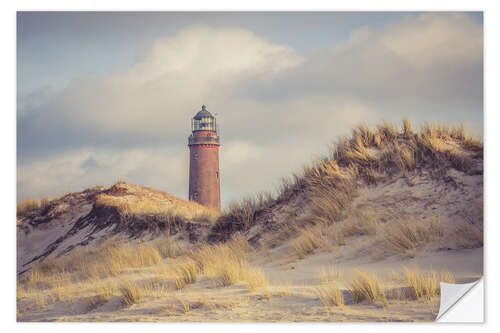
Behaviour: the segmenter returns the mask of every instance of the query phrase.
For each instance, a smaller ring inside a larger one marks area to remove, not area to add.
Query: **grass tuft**
[[[243,279],[245,282],[248,290],[252,292],[260,288],[268,286],[268,282],[266,277],[263,271],[259,268],[249,268],[243,275]]]
[[[121,301],[123,305],[129,306],[141,302],[147,298],[158,298],[165,297],[168,293],[167,288],[163,284],[152,281],[145,281],[141,282],[135,281],[126,281],[120,286],[119,291],[121,295]]]
[[[178,241],[174,240],[169,237],[163,237],[156,239],[153,243],[162,258],[176,258],[186,253],[186,252]]]
[[[200,268],[197,262],[192,259],[188,258],[182,263],[178,265],[174,269],[174,273],[175,277],[174,279],[175,285],[177,289],[183,289],[186,285],[191,284],[196,282],[200,272]]]
[[[140,302],[143,298],[143,293],[141,289],[138,284],[130,282],[123,283],[119,290],[121,294],[121,301],[123,305],[130,306]]]
[[[351,281],[349,286],[349,290],[353,297],[354,302],[358,303],[362,301],[367,300],[372,303],[379,302],[386,306],[387,301],[384,289],[382,288],[376,275],[362,272],[358,272],[355,278]]]
[[[27,198],[16,204],[18,205],[17,206],[17,215],[19,216],[27,213],[28,212],[35,210],[40,208],[40,202],[35,198]]]
[[[342,291],[333,283],[328,283],[328,284],[314,288],[314,292],[321,302],[325,307],[344,307],[344,297]]]
[[[410,287],[410,292],[408,296],[409,298],[416,299],[424,297],[428,299],[432,297],[440,295],[440,282],[455,283],[454,276],[449,272],[444,271],[440,272],[432,271],[428,272],[424,272],[418,269],[412,269],[404,268],[404,275],[406,282]]]
[[[106,296],[108,295],[103,295],[99,294],[99,295],[89,297],[86,299],[87,303],[87,311],[89,312],[95,309],[109,301],[110,297]]]
[[[319,276],[319,280],[324,284],[339,280],[340,279],[342,275],[342,271],[332,266],[326,267],[328,268],[323,267],[320,272]]]
[[[412,221],[404,220],[395,221],[385,226],[385,243],[386,247],[396,253],[403,253],[409,250],[413,250],[419,245],[424,243],[441,239],[444,235],[444,229],[440,220],[438,217],[432,217],[420,221],[410,220]]]
[[[297,257],[301,259],[313,253],[317,249],[325,246],[328,244],[328,240],[326,236],[323,232],[323,228],[319,227],[308,227],[301,230],[299,236],[295,239],[291,241],[291,245]]]

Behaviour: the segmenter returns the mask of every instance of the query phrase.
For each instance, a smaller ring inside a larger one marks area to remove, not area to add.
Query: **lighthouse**
[[[189,185],[189,200],[195,201],[205,206],[215,209],[220,210],[220,183],[219,160],[219,153],[220,141],[215,117],[208,111],[204,104],[201,110],[192,118],[191,125],[191,133],[188,139],[188,144],[190,152]]]

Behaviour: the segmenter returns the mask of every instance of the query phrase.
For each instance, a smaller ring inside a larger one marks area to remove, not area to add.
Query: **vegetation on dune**
[[[332,266],[328,266],[330,267],[323,267],[320,272],[319,276],[319,280],[324,284],[339,280],[340,280],[343,274],[342,271]]]
[[[234,241],[214,245],[202,244],[190,250],[185,248],[179,253],[181,246],[171,239],[164,237],[163,242],[173,242],[172,245],[165,246],[157,240],[143,244],[126,243],[116,238],[107,240],[94,247],[73,251],[65,256],[46,259],[37,264],[18,280],[17,300],[32,299],[40,307],[59,301],[67,299],[85,298],[89,312],[115,296],[119,297],[122,304],[129,306],[153,298],[163,297],[175,290],[179,291],[189,285],[197,282],[202,277],[210,279],[216,287],[226,287],[240,282],[251,292],[267,286],[267,278],[261,269],[250,265],[247,260],[251,248],[244,237],[235,237]],[[141,278],[142,274],[136,275],[135,271],[147,271],[148,279]],[[183,258],[169,263],[163,260],[179,256]]]
[[[155,282],[141,282],[127,281],[122,283],[120,287],[121,300],[122,304],[129,306],[140,302],[146,298],[151,297],[159,298],[167,295],[167,288],[163,284]]]
[[[49,197],[45,196],[39,200],[35,198],[27,198],[17,203],[17,215],[20,216],[37,209],[44,209],[50,204],[51,200]]]
[[[422,221],[406,220],[401,220],[395,221],[384,226],[384,242],[385,248],[397,253],[402,253],[415,248],[424,243],[441,239],[444,235],[444,229],[439,218],[440,217],[433,216]]]
[[[110,298],[105,296],[106,295],[99,294],[97,295],[88,297],[87,299],[86,297],[87,303],[87,311],[89,311],[89,312],[94,310],[100,306],[104,304],[110,300]]]
[[[198,276],[200,273],[200,268],[197,262],[190,258],[188,258],[173,268],[174,280],[175,286],[177,289],[181,289],[190,284],[194,283],[198,280]]]
[[[349,291],[352,295],[355,303],[357,303],[366,300],[372,303],[379,302],[384,305],[388,304],[385,292],[380,283],[377,275],[373,273],[371,274],[363,272],[358,272],[356,276],[350,281],[349,287]]]
[[[172,292],[177,291],[176,295],[182,314],[205,305],[213,309],[230,310],[240,303],[232,296],[223,301],[204,298],[194,302],[184,299],[185,295],[182,289],[191,284],[196,283],[202,278],[211,280],[215,288],[221,288],[241,282],[250,293],[261,290],[260,299],[267,299],[273,296],[291,295],[290,286],[286,292],[275,294],[269,292],[267,277],[259,267],[251,266],[246,259],[253,254],[253,250],[244,237],[236,237],[231,241],[212,245],[203,244],[183,253],[180,259],[169,263],[163,261],[153,244],[126,245],[110,240],[91,250],[67,255],[72,257],[48,260],[40,264],[18,281],[17,300],[29,300],[39,308],[43,308],[54,302],[81,299],[85,300],[88,311],[93,311],[117,296],[121,303],[126,306],[172,296]],[[338,268],[330,266],[322,269],[318,276],[320,284],[309,288],[322,306],[343,308],[351,304],[366,301],[386,306],[389,292],[375,274],[359,272],[353,277],[344,278],[344,274]],[[421,271],[414,269],[405,269],[400,278],[404,291],[398,294],[398,299],[428,299],[439,295],[439,282],[454,282],[453,276],[449,272]],[[344,299],[344,292],[338,287],[342,281],[348,286],[347,290],[352,296],[352,301]],[[111,261],[119,262],[111,270],[109,265]],[[104,262],[98,266],[91,265],[101,260]],[[128,250],[135,250],[140,253],[133,255]],[[97,253],[102,253],[102,258],[96,258]],[[147,279],[144,278],[144,272],[148,272]],[[118,279],[115,272],[121,272]]]
[[[49,258],[41,261],[33,266],[31,270],[23,276],[21,281],[31,284],[49,279],[54,276],[68,274],[74,274],[78,279],[89,280],[116,276],[127,269],[153,266],[161,263],[163,258],[172,253],[170,252],[159,252],[166,246],[158,240],[154,242],[146,244],[137,244],[125,243],[117,238],[112,238],[102,242],[96,246],[82,249],[75,249],[66,255],[56,258]],[[176,244],[174,240],[162,238],[165,243],[169,243]],[[170,246],[180,248],[179,244]]]
[[[147,187],[133,185],[122,182],[118,182],[112,186],[109,190],[99,194],[96,198],[96,206],[116,207],[121,214],[130,218],[151,215],[162,217],[174,223],[179,222],[194,221],[212,223],[217,219],[220,214],[218,211],[208,208],[192,201],[185,201],[170,195],[167,193]]]
[[[463,125],[451,127],[442,124],[432,125],[426,122],[419,131],[414,131],[409,120],[405,119],[401,130],[389,123],[385,122],[377,126],[376,130],[372,130],[366,126],[360,126],[352,131],[352,138],[341,138],[333,148],[330,156],[321,158],[311,165],[304,167],[303,171],[283,181],[276,196],[266,193],[234,203],[219,217],[210,237],[212,241],[229,239],[229,235],[235,232],[244,232],[250,229],[261,216],[265,216],[270,209],[283,202],[289,202],[302,192],[313,210],[306,221],[310,224],[330,224],[339,221],[350,204],[356,191],[361,184],[375,184],[397,174],[405,175],[414,170],[426,167],[432,170],[433,177],[439,177],[446,168],[453,168],[466,173],[474,172],[474,158],[478,157],[482,158],[483,150],[483,142],[467,135]]]
[[[365,236],[376,236],[366,243],[367,248],[371,248],[373,253],[377,250],[391,254],[401,254],[414,249],[426,243],[441,240],[444,236],[444,228],[439,217],[433,215],[424,219],[417,219],[413,218],[399,219],[386,223],[380,223],[369,211],[363,210],[354,212],[349,211],[346,218],[339,222],[330,224],[320,223],[302,228],[298,228],[290,241],[290,258],[302,259],[320,249],[332,250],[334,246],[344,246],[350,237]],[[475,225],[464,222],[456,231],[458,248],[466,248],[472,244],[477,245],[482,234],[474,233],[464,234],[468,229],[479,230]]]
[[[432,297],[440,295],[440,282],[451,283],[455,283],[455,279],[452,273],[445,271],[438,272],[432,271],[425,272],[418,269],[414,269],[404,268],[404,277],[408,286],[409,284],[409,291],[406,296],[413,299],[424,297],[428,299]]]
[[[323,306],[328,307],[344,307],[344,297],[342,292],[335,283],[330,282],[324,285],[314,288],[314,293],[319,299]]]
[[[208,277],[212,278],[216,286],[220,287],[232,285],[238,282],[242,282],[246,284],[248,289],[253,291],[267,284],[267,280],[263,272],[258,268],[253,267],[249,265],[246,256],[251,248],[247,241],[244,237],[235,237],[232,241],[224,244],[204,245],[192,251],[189,255],[198,264],[201,273]]]
[[[467,135],[463,125],[451,127],[442,124],[432,125],[426,123],[417,131],[413,130],[410,120],[404,119],[401,130],[386,121],[373,130],[364,125],[352,130],[352,136],[341,138],[333,148],[330,154],[303,168],[302,172],[283,181],[276,196],[262,194],[233,203],[221,215],[211,230],[209,242],[229,240],[236,231],[244,233],[257,224],[272,221],[274,212],[291,211],[285,222],[272,226],[273,232],[267,241],[272,247],[288,242],[291,258],[302,259],[320,249],[332,249],[337,246],[345,245],[348,238],[358,236],[376,236],[376,241],[369,246],[375,247],[376,253],[384,254],[388,251],[395,254],[413,250],[426,243],[441,240],[452,231],[444,228],[438,216],[432,215],[426,218],[406,216],[389,223],[380,223],[370,210],[351,210],[351,203],[361,187],[387,182],[394,177],[408,177],[422,171],[438,181],[442,181],[447,170],[454,169],[469,175],[480,174],[483,170],[476,165],[482,160],[483,142]],[[458,222],[454,234],[457,249],[482,246],[482,219],[478,221],[465,218],[463,222]]]
[[[168,237],[159,237],[152,241],[153,245],[163,258],[176,258],[185,254],[187,250],[186,247],[181,245],[179,241],[176,241]]]
[[[45,215],[51,209],[58,209],[58,204],[62,204],[67,201],[71,201],[71,198],[84,195],[89,192],[88,199],[95,202],[95,207],[115,208],[124,219],[130,221],[148,218],[153,218],[169,224],[176,225],[184,224],[189,221],[208,223],[215,223],[221,212],[206,207],[192,201],[186,201],[175,197],[165,192],[159,191],[148,187],[129,184],[122,181],[119,181],[110,187],[97,187],[76,193],[69,193],[58,199],[51,200],[47,197],[43,197],[39,200],[34,198],[28,198],[22,201],[17,204],[17,215],[21,217],[31,212],[41,209],[44,209],[37,214]]]
[[[482,200],[477,200],[470,205],[467,211],[462,214],[462,218],[455,227],[454,234],[455,245],[459,249],[473,248],[482,247],[484,238],[483,231],[483,207]]]
[[[270,193],[259,193],[259,194],[231,202],[228,207],[217,219],[209,237],[209,241],[229,240],[232,234],[234,233],[247,231],[256,221],[258,214],[264,214],[270,210],[277,203]]]
[[[345,245],[344,233],[337,228],[330,228],[322,224],[310,226],[298,230],[298,235],[289,242],[293,251],[292,255],[299,259],[301,259],[313,253],[316,249],[325,248],[332,246],[336,246]]]
[[[456,227],[454,235],[455,239],[456,247],[459,249],[475,248],[482,247],[484,238],[482,221],[477,224],[472,223],[466,220],[462,220]]]

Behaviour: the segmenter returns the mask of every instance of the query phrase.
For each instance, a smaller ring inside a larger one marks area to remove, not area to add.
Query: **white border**
[[[499,253],[498,241],[492,237],[500,235],[498,213],[492,210],[498,203],[500,185],[499,178],[498,148],[500,131],[498,129],[500,108],[498,104],[499,70],[499,41],[498,37],[500,17],[497,5],[498,1],[468,1],[462,0],[446,1],[424,0],[412,3],[393,0],[366,1],[356,0],[338,2],[309,0],[305,1],[281,1],[257,0],[244,2],[215,0],[209,2],[193,1],[162,2],[146,0],[137,1],[127,0],[116,1],[80,0],[74,1],[50,0],[43,1],[26,0],[26,1],[2,1],[0,15],[2,50],[0,54],[2,70],[1,90],[2,94],[1,124],[2,128],[0,132],[2,145],[1,182],[0,199],[3,228],[2,233],[3,274],[1,275],[2,297],[0,312],[4,331],[40,331],[49,330],[53,332],[65,331],[86,332],[94,330],[118,329],[122,332],[133,332],[146,329],[159,331],[172,330],[186,331],[251,332],[257,329],[267,331],[284,328],[292,332],[299,332],[310,328],[316,331],[329,331],[340,328],[345,332],[361,329],[368,329],[372,331],[400,330],[411,331],[452,329],[456,332],[475,330],[498,325],[498,308],[493,302],[498,303],[498,281],[499,266],[488,259]],[[485,155],[486,159],[485,172],[485,251],[486,325],[470,325],[448,324],[444,327],[440,324],[361,324],[227,324],[220,325],[206,324],[39,324],[16,324],[15,319],[15,235],[16,145],[15,127],[16,77],[16,10],[73,10],[110,11],[211,10],[292,10],[379,11],[392,10],[417,11],[421,10],[434,11],[484,11],[485,41]]]

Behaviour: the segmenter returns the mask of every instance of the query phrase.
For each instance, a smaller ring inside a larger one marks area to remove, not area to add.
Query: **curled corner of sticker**
[[[441,322],[483,322],[484,320],[483,302],[484,298],[483,289],[483,278],[471,283],[461,284],[440,283],[441,295],[439,312],[436,318],[436,321]]]

